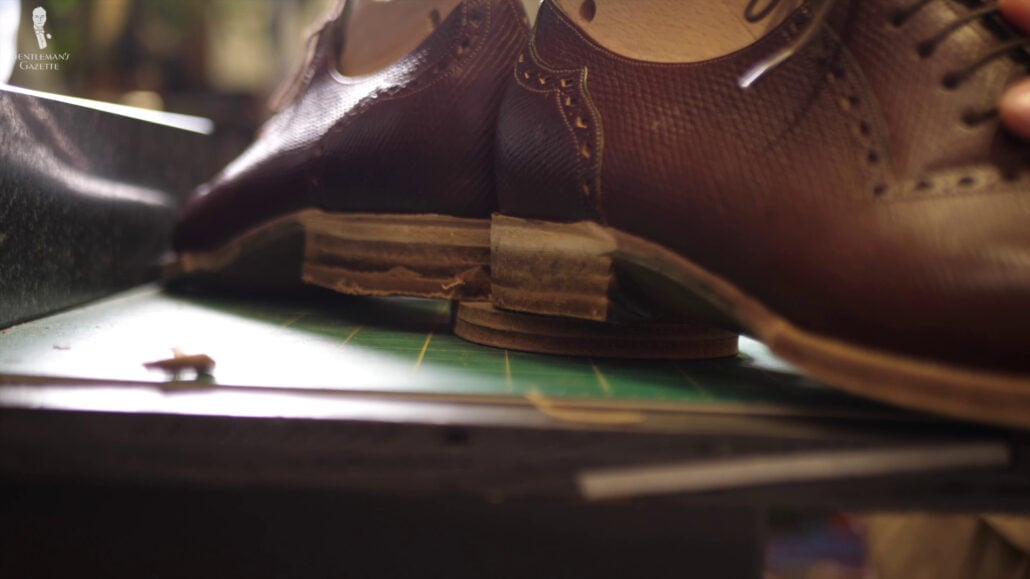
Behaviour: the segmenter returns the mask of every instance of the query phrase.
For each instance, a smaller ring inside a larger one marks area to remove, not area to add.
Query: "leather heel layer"
[[[434,215],[394,215],[318,213],[305,220],[306,241],[302,275],[303,282],[349,294],[368,295],[402,295],[448,299],[485,300],[489,292],[489,224],[486,220]]]
[[[415,215],[330,213],[318,210],[305,210],[262,224],[210,251],[182,253],[167,275],[178,279],[246,286],[265,284],[269,268],[283,271],[282,277],[352,295],[396,295],[473,301],[486,300],[489,293],[489,222],[485,220],[426,214]],[[288,245],[296,250],[282,252],[283,238],[296,239]]]
[[[491,249],[492,289],[491,302],[497,307],[509,310],[599,321],[608,321],[613,305],[610,295],[615,283],[614,263],[611,256],[616,246],[615,241],[603,228],[591,222],[565,224],[495,215],[491,223]]]
[[[491,306],[484,304],[462,304],[456,315],[455,334],[476,343],[519,350],[557,354],[641,358],[706,358],[730,356],[737,354],[737,335],[707,323],[681,318],[671,321],[614,322],[623,307],[616,299],[618,285],[615,260],[617,241],[604,227],[592,222],[558,223],[494,215],[491,224]]]
[[[454,328],[456,335],[471,342],[505,349],[570,356],[609,357],[635,359],[703,359],[732,356],[738,353],[738,335],[704,324],[695,324],[687,322],[667,323],[610,323],[530,314],[503,310],[486,303],[461,303],[457,311]]]

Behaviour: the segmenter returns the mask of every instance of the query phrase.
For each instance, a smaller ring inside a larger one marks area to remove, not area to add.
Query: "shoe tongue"
[[[349,0],[346,17],[342,21],[344,45],[337,59],[339,71],[348,76],[361,76],[376,72],[403,58],[417,48],[461,2],[461,0]]]
[[[753,43],[779,24],[801,4],[801,0],[765,0],[762,4],[773,4],[771,13],[757,22],[748,21],[745,16],[750,0],[634,0],[630,1],[580,0],[555,0],[561,9],[587,32],[594,41],[621,55],[651,62],[697,62],[730,54]]]

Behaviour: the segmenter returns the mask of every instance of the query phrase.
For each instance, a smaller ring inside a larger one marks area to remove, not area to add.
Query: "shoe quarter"
[[[526,207],[538,217],[558,219],[598,219],[601,164],[603,141],[599,116],[587,90],[588,72],[587,67],[557,68],[549,65],[538,53],[535,40],[517,57],[499,120],[497,148],[498,193],[501,206],[516,204]]]

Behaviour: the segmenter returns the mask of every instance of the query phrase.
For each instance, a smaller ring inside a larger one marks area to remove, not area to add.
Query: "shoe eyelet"
[[[595,0],[583,0],[579,10],[580,16],[587,22],[592,22],[596,15],[597,8]]]
[[[581,116],[577,116],[574,121],[574,124],[577,128],[584,129],[588,128],[588,125],[585,120]]]

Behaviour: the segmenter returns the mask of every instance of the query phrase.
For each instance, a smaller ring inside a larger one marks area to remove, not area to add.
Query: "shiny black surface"
[[[86,106],[0,89],[0,327],[78,304],[156,277],[158,261],[169,246],[172,225],[185,193],[211,171],[207,161],[209,145],[206,135],[105,112]]]

